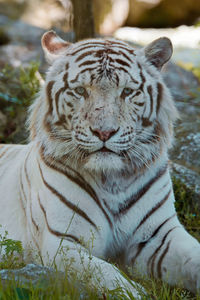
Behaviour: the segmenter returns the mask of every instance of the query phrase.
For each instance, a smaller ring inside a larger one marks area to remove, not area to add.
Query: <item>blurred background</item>
[[[164,80],[170,89],[182,118],[176,123],[175,130],[176,137],[173,149],[170,154],[172,161],[173,176],[184,184],[184,188],[179,193],[183,195],[188,195],[186,191],[192,192],[192,199],[200,203],[200,74],[200,0],[60,0],[0,0],[0,143],[26,143],[28,139],[25,123],[28,108],[44,81],[44,75],[47,68],[40,45],[41,36],[46,30],[53,29],[63,38],[70,41],[95,36],[110,36],[125,40],[135,47],[140,47],[161,36],[167,36],[172,40],[174,48],[172,59],[162,70]]]
[[[93,9],[96,32],[103,34],[111,34],[118,28],[122,26],[126,26],[146,28],[153,27],[153,28],[174,27],[182,25],[193,25],[198,23],[200,14],[200,0],[114,0],[89,0],[93,5]],[[19,19],[33,25],[47,29],[54,27],[58,27],[65,31],[69,31],[72,30],[72,26],[73,10],[71,0],[0,0],[0,13],[8,17],[13,20]],[[75,0],[79,5],[83,7],[87,1],[83,0]]]

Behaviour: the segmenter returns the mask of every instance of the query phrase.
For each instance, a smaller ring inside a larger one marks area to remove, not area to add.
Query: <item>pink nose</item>
[[[104,142],[111,138],[118,130],[117,128],[117,130],[113,129],[105,131],[101,131],[100,129],[92,129],[90,126],[90,129],[94,135],[95,135],[101,140]]]

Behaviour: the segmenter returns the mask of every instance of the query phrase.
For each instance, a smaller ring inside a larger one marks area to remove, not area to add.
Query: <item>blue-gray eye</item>
[[[87,92],[85,88],[81,86],[76,88],[75,87],[75,92],[80,95],[84,95],[83,96],[87,94]]]
[[[133,89],[129,88],[124,88],[121,94],[121,97],[124,98],[127,96],[129,96],[131,93],[132,95]]]

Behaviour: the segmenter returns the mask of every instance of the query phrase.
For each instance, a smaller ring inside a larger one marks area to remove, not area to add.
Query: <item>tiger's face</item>
[[[80,166],[90,170],[120,170],[132,166],[143,167],[159,156],[163,148],[163,141],[169,139],[169,128],[173,115],[170,110],[175,110],[167,90],[161,78],[158,70],[171,56],[171,44],[166,39],[149,46],[149,51],[135,50],[125,43],[115,40],[89,40],[73,44],[69,44],[58,38],[52,31],[43,36],[43,47],[49,57],[54,60],[47,77],[46,83],[47,111],[44,117],[44,127],[48,134],[58,142],[63,155],[72,162],[78,162]],[[162,48],[164,43],[165,49],[168,45],[168,51]]]

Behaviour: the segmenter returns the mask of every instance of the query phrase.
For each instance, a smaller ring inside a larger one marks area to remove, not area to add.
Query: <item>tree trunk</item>
[[[75,41],[82,40],[80,39],[93,38],[95,35],[94,25],[93,10],[93,0],[72,0],[73,6],[73,12],[74,16],[73,25],[75,33]]]

